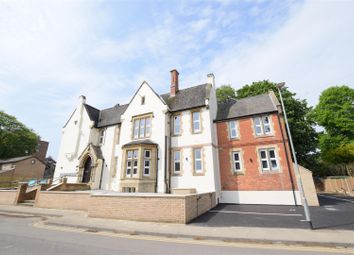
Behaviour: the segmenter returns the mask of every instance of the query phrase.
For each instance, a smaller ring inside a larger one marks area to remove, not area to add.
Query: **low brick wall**
[[[35,207],[47,208],[58,209],[63,209],[80,210],[87,211],[90,201],[90,192],[71,192],[49,191],[39,191],[37,195],[35,202]]]
[[[0,190],[0,204],[5,205],[13,205],[15,200],[16,194],[16,190]]]
[[[198,216],[215,206],[216,202],[215,197],[215,193],[196,194],[188,195],[155,194],[126,194],[122,193],[113,195],[101,194],[91,196],[88,214],[90,217],[111,218],[127,220],[159,222],[180,223],[187,223]]]
[[[35,207],[58,209],[68,209],[88,211],[88,217],[109,218],[125,220],[159,222],[182,223],[187,223],[193,219],[213,208],[216,204],[215,193],[191,194],[182,195],[168,194],[142,193],[124,193],[108,192],[104,193],[92,194],[88,192],[73,192],[51,191],[39,191],[36,196]]]

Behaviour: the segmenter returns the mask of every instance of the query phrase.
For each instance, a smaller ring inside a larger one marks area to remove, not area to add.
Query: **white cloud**
[[[306,3],[300,7],[296,6],[288,20],[278,28],[256,35],[249,41],[244,41],[235,45],[230,45],[211,62],[211,69],[217,74],[218,84],[232,83],[234,87],[240,87],[245,84],[264,79],[269,79],[276,82],[281,81],[286,81],[288,86],[297,93],[299,97],[307,99],[313,106],[317,101],[320,92],[328,86],[344,83],[352,86],[354,82],[354,74],[346,79],[341,78],[346,75],[352,73],[354,54],[353,48],[354,42],[354,17],[352,13],[354,2],[327,2],[314,1]]]

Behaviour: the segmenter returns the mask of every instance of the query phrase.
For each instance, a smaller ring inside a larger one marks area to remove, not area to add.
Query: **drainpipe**
[[[158,165],[159,161],[158,163],[159,158],[158,154],[159,150],[158,149],[158,144],[156,147],[156,163],[155,170],[156,174],[155,181],[155,193],[157,193],[158,179]]]
[[[101,172],[100,176],[99,189],[101,189],[102,183],[103,174],[105,161],[106,160],[102,159],[102,165]]]

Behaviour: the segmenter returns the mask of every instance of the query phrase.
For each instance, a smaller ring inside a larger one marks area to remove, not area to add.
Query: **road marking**
[[[334,199],[347,202],[354,203],[354,200],[352,200],[341,198],[335,197],[324,195],[318,195],[320,196],[331,199]]]
[[[288,213],[290,214],[284,213],[269,213],[255,212],[241,211],[237,211],[219,210],[210,210],[209,212],[219,213],[234,214],[238,214],[255,215],[259,215],[276,216],[286,216],[299,217],[303,216],[302,214],[298,214]]]
[[[230,242],[211,240],[199,240],[176,238],[165,237],[161,237],[142,235],[126,234],[116,233],[104,231],[100,232],[88,232],[87,229],[80,229],[72,227],[56,226],[52,226],[46,225],[41,222],[33,224],[34,227],[65,232],[73,232],[91,235],[97,235],[109,237],[129,239],[137,240],[150,241],[169,243],[186,244],[195,245],[210,246],[219,247],[238,248],[272,250],[299,251],[316,252],[327,253],[354,254],[354,250],[350,248],[336,248],[313,246],[302,246],[279,244],[268,244],[254,243]]]

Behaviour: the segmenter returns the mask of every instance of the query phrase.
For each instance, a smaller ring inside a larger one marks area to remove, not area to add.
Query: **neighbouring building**
[[[220,165],[221,185],[221,202],[243,203],[256,204],[301,204],[300,197],[297,189],[293,166],[286,130],[284,124],[280,105],[274,93],[270,93],[237,100],[232,99],[218,106],[218,114],[216,118],[218,139]]]
[[[122,192],[192,193],[215,192],[217,201],[227,203],[280,204],[300,204],[285,128],[280,107],[275,95],[271,93],[239,100],[231,100],[222,104],[217,104],[214,74],[209,74],[205,84],[179,89],[179,73],[175,70],[171,70],[170,92],[159,95],[144,81],[127,104],[119,104],[107,109],[99,110],[87,104],[85,96],[80,96],[77,106],[62,130],[62,138],[54,178],[68,177],[68,182],[81,183],[88,183],[92,189],[108,190]]]
[[[40,141],[37,148],[37,152],[32,155],[17,157],[8,159],[4,159],[0,160],[0,183],[2,183],[2,186],[6,187],[10,185],[14,182],[27,180],[30,179],[39,179],[43,178],[44,173],[45,169],[45,164],[44,162],[46,155],[48,147],[48,142],[44,141]]]

